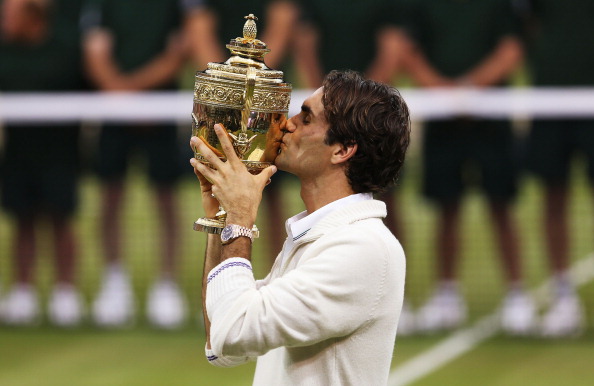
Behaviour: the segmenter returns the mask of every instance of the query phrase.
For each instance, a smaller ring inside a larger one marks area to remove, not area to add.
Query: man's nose
[[[281,131],[285,133],[291,133],[295,130],[296,126],[293,121],[294,116],[293,118],[292,116],[282,128]]]

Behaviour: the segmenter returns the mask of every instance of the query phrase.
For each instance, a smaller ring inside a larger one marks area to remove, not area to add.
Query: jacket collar
[[[351,224],[355,222],[371,218],[385,218],[387,213],[385,202],[377,200],[367,200],[350,203],[330,213],[319,220],[305,235],[294,241],[295,245],[312,241],[319,238],[323,235],[336,228],[345,225]]]

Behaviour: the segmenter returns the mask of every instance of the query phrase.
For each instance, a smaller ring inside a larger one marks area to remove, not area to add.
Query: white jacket
[[[211,350],[207,350],[207,356],[213,365],[233,366],[258,357],[254,385],[362,385],[369,386],[386,385],[395,341],[396,331],[403,300],[405,269],[405,258],[401,245],[381,221],[386,214],[385,204],[381,201],[369,200],[350,204],[331,213],[323,218],[303,237],[297,240],[281,265],[278,258],[268,277],[261,281],[255,282],[248,259],[239,258],[226,259],[209,273],[206,306],[211,323]]]

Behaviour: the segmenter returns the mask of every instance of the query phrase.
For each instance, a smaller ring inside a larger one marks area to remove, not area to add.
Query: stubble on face
[[[328,125],[325,118],[322,101],[323,89],[319,88],[309,97],[304,102],[301,108],[301,112],[291,118],[287,125],[287,129],[281,140],[281,144],[279,148],[279,153],[275,161],[275,165],[281,170],[290,172],[298,176],[304,173],[308,173],[317,168],[323,163],[322,158],[324,151],[327,150],[327,146],[324,142]]]

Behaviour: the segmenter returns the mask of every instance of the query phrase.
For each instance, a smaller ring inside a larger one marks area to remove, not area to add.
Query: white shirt
[[[292,248],[295,241],[306,235],[309,230],[321,219],[331,212],[341,208],[352,203],[368,200],[373,200],[373,196],[372,193],[356,193],[332,202],[322,207],[310,214],[306,210],[286,220],[285,227],[288,236],[283,249],[284,252],[280,262],[282,264],[286,256]]]

